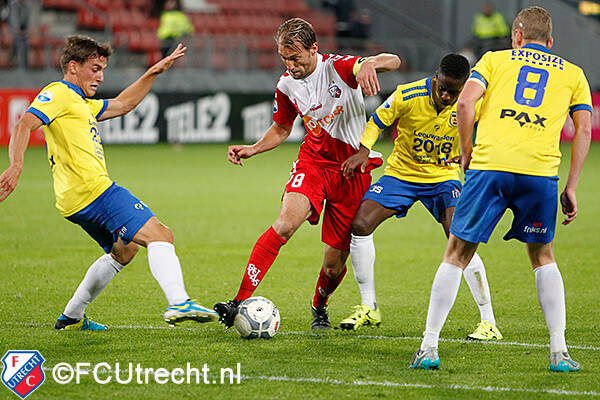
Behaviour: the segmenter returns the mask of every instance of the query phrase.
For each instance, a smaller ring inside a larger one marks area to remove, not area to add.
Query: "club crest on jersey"
[[[50,102],[53,97],[53,93],[50,91],[44,91],[37,96],[37,100],[41,103],[45,103]]]
[[[452,111],[450,116],[449,118],[449,122],[450,126],[457,127],[457,115],[456,111]]]
[[[21,398],[24,399],[41,385],[45,379],[45,375],[42,369],[42,365],[45,360],[42,356],[39,351],[33,350],[9,350],[2,359],[4,367],[1,377],[2,382],[11,390]]]
[[[337,85],[333,84],[328,88],[330,95],[334,98],[340,98],[342,92],[340,88]]]

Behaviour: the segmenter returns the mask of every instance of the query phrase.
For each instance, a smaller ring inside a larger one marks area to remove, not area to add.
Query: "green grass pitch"
[[[272,399],[527,398],[600,398],[600,367],[598,238],[600,143],[592,147],[578,188],[579,216],[569,227],[557,226],[555,253],[565,282],[568,318],[567,341],[573,358],[583,364],[579,373],[561,374],[549,372],[548,332],[536,297],[534,277],[523,245],[515,241],[505,242],[501,239],[511,223],[510,215],[501,221],[489,243],[479,250],[487,268],[496,318],[505,340],[497,343],[474,343],[463,340],[478,323],[478,310],[464,282],[440,337],[441,371],[419,371],[408,369],[409,359],[418,346],[424,328],[431,283],[445,247],[443,232],[421,205],[415,205],[406,219],[386,221],[374,234],[377,251],[376,283],[383,319],[382,326],[349,333],[337,330],[315,334],[310,331],[310,305],[322,259],[321,229],[305,224],[285,247],[255,294],[269,297],[281,309],[281,328],[274,340],[241,340],[233,330],[224,331],[221,325],[188,323],[169,329],[160,316],[166,306],[164,295],[151,275],[144,248],[86,311],[93,319],[110,326],[107,332],[56,332],[52,326],[92,262],[101,255],[101,250],[80,228],[63,219],[54,206],[51,173],[43,148],[29,148],[18,188],[0,207],[0,356],[9,350],[39,350],[45,358],[46,380],[29,399],[176,399]],[[278,216],[281,194],[299,145],[289,144],[246,161],[243,168],[226,161],[226,145],[188,145],[178,149],[168,146],[106,146],[105,153],[111,178],[140,197],[175,234],[176,249],[181,260],[188,292],[206,306],[234,297],[253,244]],[[90,371],[100,362],[154,368],[210,367],[209,384],[156,383],[150,373],[150,384],[117,384],[114,374],[99,372],[100,379],[114,378],[108,384],[95,383]],[[361,300],[351,270],[330,301],[331,320],[335,325]],[[90,363],[79,383],[57,384],[52,376],[52,367],[60,363]],[[240,363],[241,383],[219,384],[220,368],[235,368]],[[563,145],[560,190],[564,187],[568,169],[570,145]],[[4,385],[0,385],[0,398],[17,399]],[[389,142],[375,146],[386,155],[392,150]],[[0,169],[9,165],[4,148]]]

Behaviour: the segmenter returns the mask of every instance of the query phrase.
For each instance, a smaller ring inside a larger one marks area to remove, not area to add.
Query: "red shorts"
[[[310,224],[317,225],[326,199],[325,210],[323,215],[322,240],[325,244],[344,251],[349,251],[350,247],[352,221],[361,203],[363,197],[371,182],[371,173],[356,174],[349,180],[340,172],[317,167],[297,160],[291,172],[291,176],[285,187],[285,192],[294,192],[304,194],[310,201],[313,211],[308,220]]]

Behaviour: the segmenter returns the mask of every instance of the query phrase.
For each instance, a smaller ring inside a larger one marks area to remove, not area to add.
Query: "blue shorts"
[[[512,226],[505,236],[504,241],[514,238],[525,243],[549,243],[553,240],[555,231],[558,197],[558,177],[543,177],[496,171],[468,170],[466,174],[463,194],[456,208],[451,226],[450,232],[459,238],[472,243],[487,242],[493,230],[507,209],[511,209],[514,215]]]
[[[154,214],[144,203],[131,194],[128,190],[113,183],[109,188],[90,204],[82,210],[68,217],[69,221],[79,225],[103,248],[106,253],[110,253],[115,242],[120,237],[124,243],[128,244],[139,230]]]
[[[389,175],[383,175],[376,183],[372,185],[364,196],[363,200],[372,200],[389,209],[397,210],[396,217],[401,218],[405,216],[412,205],[413,205],[418,199],[439,223],[442,214],[445,209],[456,206],[461,194],[461,182],[457,180],[453,180],[436,183],[417,183],[405,181]]]

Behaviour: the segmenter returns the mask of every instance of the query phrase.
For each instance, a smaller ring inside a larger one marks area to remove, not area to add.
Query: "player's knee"
[[[283,219],[279,219],[273,224],[273,228],[280,237],[288,241],[294,233],[298,227],[294,224],[290,222]]]
[[[325,273],[328,278],[335,279],[339,277],[345,270],[345,264],[337,263],[329,265],[324,263],[323,268],[323,269]]]
[[[173,244],[174,242],[174,235],[171,229],[159,221],[157,219],[157,223],[153,230],[152,236],[150,242],[158,241],[163,242],[167,242]]]
[[[118,263],[124,266],[131,262],[139,250],[139,246],[135,243],[131,243],[123,247],[116,252],[113,248],[112,256]]]
[[[373,233],[373,229],[372,225],[368,219],[359,215],[357,215],[354,219],[352,223],[352,233],[356,236],[367,236]]]

